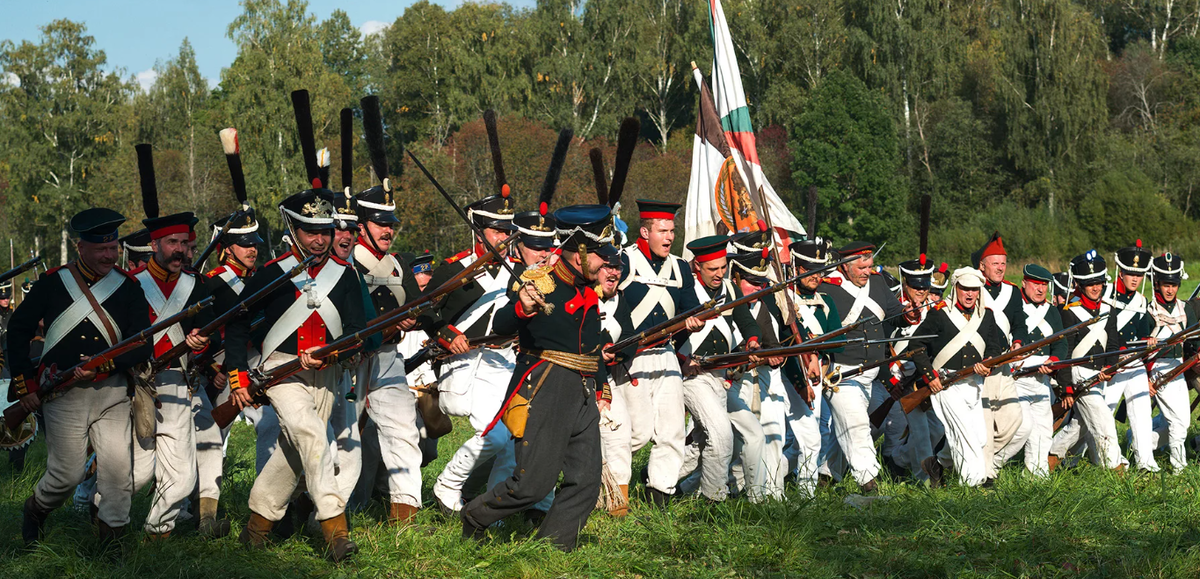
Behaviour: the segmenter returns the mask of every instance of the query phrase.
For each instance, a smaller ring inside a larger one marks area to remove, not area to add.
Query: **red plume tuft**
[[[1140,249],[1142,246],[1142,241],[1139,239],[1137,239],[1135,245],[1136,247]]]
[[[548,204],[544,202],[542,202],[539,206],[539,211],[540,215],[545,216],[548,212]]]
[[[926,263],[926,258],[927,260],[926,254],[922,253],[923,254],[920,254],[919,262],[921,267],[924,267]]]
[[[504,198],[508,198],[510,195],[510,189],[507,183],[501,186],[501,196]]]
[[[321,188],[322,187],[322,183],[319,177],[317,178],[313,178],[312,181],[312,188],[317,189]]]
[[[768,230],[767,226],[765,221],[760,219],[757,224],[758,225],[758,229],[760,232],[764,232]]]

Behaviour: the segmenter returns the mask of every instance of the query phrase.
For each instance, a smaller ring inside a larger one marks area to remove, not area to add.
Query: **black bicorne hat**
[[[762,285],[771,283],[769,276],[771,257],[769,249],[763,248],[756,251],[750,252],[727,254],[728,260],[732,272],[757,285]]]
[[[552,214],[556,224],[557,236],[564,251],[576,252],[581,243],[586,250],[607,257],[617,253],[616,247],[612,245],[613,239],[612,211],[607,205],[585,204],[560,208]]]
[[[322,189],[308,189],[295,194],[285,199],[278,205],[284,221],[292,228],[307,231],[327,231],[335,228],[334,217],[334,211],[332,200],[334,195],[331,190]]]
[[[1067,271],[1053,274],[1053,279],[1054,295],[1063,297],[1067,297],[1071,293],[1070,284],[1071,284],[1070,275]]]
[[[1071,260],[1069,267],[1070,278],[1072,282],[1084,286],[1093,285],[1106,282],[1107,266],[1106,260],[1095,250],[1090,250],[1085,253],[1077,256]]]
[[[817,268],[828,264],[831,252],[831,245],[828,240],[819,236],[812,239],[792,242],[789,248],[793,264],[808,270]]]
[[[212,224],[212,234],[214,239],[219,235],[222,228],[227,228],[221,244],[226,247],[236,245],[243,247],[252,247],[265,243],[258,232],[259,227],[254,209],[247,206],[245,210],[239,211],[219,219]]]
[[[904,284],[915,289],[921,290],[932,288],[932,276],[936,269],[931,260],[928,260],[927,255],[921,254],[918,259],[905,261],[899,264],[899,271]]]
[[[1139,238],[1133,246],[1126,247],[1118,250],[1115,254],[1115,262],[1117,267],[1122,271],[1138,274],[1144,274],[1149,271],[1151,266],[1152,254],[1147,250],[1142,247],[1142,243]]]
[[[13,286],[13,282],[10,281],[0,284],[0,299],[11,299],[12,295]]]
[[[501,194],[489,196],[468,205],[464,208],[468,216],[478,228],[489,228],[512,232],[514,228],[512,221],[514,213],[506,186]]]
[[[1178,256],[1168,252],[1160,256],[1153,259],[1151,264],[1153,279],[1156,284],[1160,282],[1178,285],[1182,282],[1183,277],[1184,263],[1182,259]]]
[[[527,247],[534,249],[551,249],[555,247],[556,223],[553,215],[547,215],[540,211],[527,211],[516,214],[511,221],[519,233],[520,242]]]
[[[381,185],[377,185],[359,193],[355,198],[357,202],[357,215],[360,220],[385,225],[399,224],[399,220],[395,216],[396,207],[393,192],[387,190]]]

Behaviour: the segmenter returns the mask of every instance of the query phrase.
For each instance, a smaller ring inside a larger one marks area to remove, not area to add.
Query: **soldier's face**
[[[858,287],[863,287],[868,283],[873,265],[873,255],[867,254],[857,260],[840,266],[845,278]]]
[[[177,273],[181,270],[188,255],[189,235],[185,233],[177,233],[151,241],[151,246],[154,250],[154,260],[165,269],[172,273]]]
[[[992,283],[999,283],[1003,281],[1006,270],[1006,256],[1002,255],[991,255],[981,259],[980,265],[980,269],[986,279]]]
[[[920,289],[905,285],[904,287],[904,291],[909,302],[919,305],[925,303],[929,295],[929,289]]]
[[[1170,302],[1176,299],[1180,286],[1177,284],[1161,282],[1157,284],[1159,294],[1161,294],[1164,301]]]
[[[552,249],[541,249],[528,247],[523,244],[519,245],[519,249],[522,261],[525,265],[532,266],[543,261],[546,257],[552,253]]]
[[[230,247],[230,251],[237,262],[241,264],[248,269],[253,269],[257,259],[258,249],[256,245],[245,247],[238,245],[234,245]]]
[[[379,250],[387,252],[394,238],[395,232],[393,225],[389,224],[381,224],[368,221],[368,222],[358,224],[361,232],[369,237],[376,245]]]
[[[429,282],[432,276],[431,273],[425,272],[415,273],[413,276],[417,284],[419,289],[423,291]]]
[[[821,276],[816,274],[809,275],[801,279],[797,282],[798,285],[808,291],[815,291],[821,282]],[[797,273],[803,273],[810,271],[799,264],[797,267]]]
[[[351,253],[356,240],[356,234],[354,230],[347,230],[335,229],[333,235],[333,253],[340,259],[345,260],[349,259]],[[386,250],[387,246],[380,245],[380,248]]]
[[[622,268],[619,263],[616,265],[607,262],[600,268],[599,279],[603,299],[608,299],[616,295],[621,276]]]
[[[723,257],[700,263],[694,264],[694,271],[700,279],[702,284],[711,289],[715,289],[719,287],[727,269],[727,258]]]
[[[764,288],[766,286],[760,283],[756,283],[745,278],[739,278],[739,288],[744,295],[750,294],[758,291]]]
[[[324,230],[311,232],[300,229],[295,229],[295,243],[312,255],[321,255],[329,251],[332,241],[332,234],[330,230]]]
[[[1124,287],[1130,292],[1137,291],[1143,280],[1143,274],[1126,272],[1122,271],[1120,274],[1120,278]]]
[[[0,308],[7,309],[10,305],[10,298],[4,297],[6,298],[0,298]]]
[[[1099,300],[1103,292],[1104,284],[1102,283],[1095,283],[1087,285],[1080,285],[1080,291],[1084,297],[1086,297],[1090,300],[1095,301]]]
[[[671,246],[675,237],[675,225],[673,220],[661,219],[648,220],[640,229],[640,236],[645,239],[652,253],[660,258],[666,258],[670,253]]]
[[[962,305],[963,308],[969,309],[975,307],[979,297],[980,292],[979,288],[966,288],[958,285],[956,289],[958,303]]]
[[[1024,293],[1031,303],[1040,304],[1045,301],[1049,285],[1047,282],[1029,279],[1024,279],[1022,286]]]
[[[116,265],[118,254],[118,243],[115,241],[107,243],[95,243],[80,241],[77,245],[77,250],[81,261],[90,269],[101,275],[106,275]]]
[[[508,236],[509,232],[504,230],[491,228],[482,229],[485,239],[494,247],[504,241]]]

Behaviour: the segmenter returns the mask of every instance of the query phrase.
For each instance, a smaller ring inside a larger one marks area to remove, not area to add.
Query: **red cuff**
[[[245,388],[250,385],[250,381],[247,372],[242,370],[234,370],[229,372],[229,379],[228,381],[231,391],[241,388]]]
[[[449,324],[438,331],[438,344],[444,348],[448,349],[451,341],[463,334],[452,325]]]
[[[1047,363],[1056,363],[1060,361],[1056,356],[1050,356],[1048,359]]]
[[[99,370],[94,378],[93,377],[93,382],[100,382],[110,377],[111,373],[107,372],[99,372]]]
[[[1066,385],[1064,389],[1065,395],[1072,396],[1074,395],[1074,390],[1073,386],[1068,384],[1069,385]]]
[[[747,344],[756,346],[760,343],[759,342],[758,338],[752,336],[747,340]]]
[[[515,310],[516,314],[519,319],[528,319],[536,315],[536,309],[534,313],[526,314],[522,304],[519,300],[515,300]]]

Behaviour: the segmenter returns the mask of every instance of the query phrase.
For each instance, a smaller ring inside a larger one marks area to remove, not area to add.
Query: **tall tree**
[[[68,221],[71,214],[90,205],[90,176],[117,151],[119,130],[127,113],[127,101],[134,88],[114,72],[105,72],[106,56],[87,32],[84,24],[66,20],[56,20],[41,28],[40,42],[0,42],[0,64],[9,81],[0,87],[0,110],[4,123],[0,129],[8,159],[12,193],[6,218],[39,236],[58,234],[61,263],[68,261]]]

